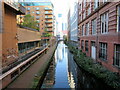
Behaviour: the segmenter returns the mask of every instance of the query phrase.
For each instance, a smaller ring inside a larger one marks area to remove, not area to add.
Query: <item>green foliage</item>
[[[84,52],[83,54],[81,50],[77,50],[76,48],[72,46],[67,42],[64,42],[67,44],[70,51],[71,52],[73,53],[74,57],[74,59],[78,65],[79,66],[90,73],[94,75],[98,78],[102,80],[108,85],[114,88],[120,88],[120,76],[119,76],[113,72],[112,72],[108,70],[104,67],[98,64],[93,62],[93,61],[90,57],[86,57],[86,55]]]
[[[46,37],[50,37],[53,36],[49,33],[46,33],[42,36]]]
[[[23,26],[35,29],[39,30],[38,26],[37,28],[38,22],[34,20],[34,17],[29,14],[27,15],[25,15],[24,18]]]
[[[43,37],[51,37],[52,36],[48,31],[47,33],[47,29],[46,27],[42,36]]]

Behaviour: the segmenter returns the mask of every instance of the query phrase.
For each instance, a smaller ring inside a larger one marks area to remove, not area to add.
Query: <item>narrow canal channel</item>
[[[54,57],[52,62],[51,63],[51,64],[45,77],[42,85],[41,88],[77,88],[81,89],[88,88],[97,88],[102,89],[102,88],[104,89],[109,87],[103,83],[102,83],[97,79],[96,79],[83,70],[79,68],[73,59],[73,56],[69,51],[67,47],[64,43],[64,42],[61,41],[58,45],[57,49],[56,49]]]

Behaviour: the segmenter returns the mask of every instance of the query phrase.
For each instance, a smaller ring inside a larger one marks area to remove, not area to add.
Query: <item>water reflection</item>
[[[77,88],[81,89],[88,88],[97,88],[101,89],[104,88],[104,89],[109,87],[103,84],[105,83],[102,83],[93,77],[88,74],[90,73],[87,73],[83,70],[78,67],[77,66],[73,59],[73,56],[69,51],[66,45],[62,42],[61,41],[58,45],[57,49],[56,49],[54,57],[52,62],[49,68],[46,76],[41,87],[42,88],[74,88],[78,89]]]

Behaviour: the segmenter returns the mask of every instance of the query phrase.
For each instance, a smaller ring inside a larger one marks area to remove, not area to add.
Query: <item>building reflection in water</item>
[[[99,80],[94,78],[93,76],[89,75],[89,73],[85,72],[83,69],[79,68],[73,59],[73,56],[69,51],[66,45],[62,42],[61,41],[58,45],[57,50],[56,48],[55,54],[53,58],[53,60],[49,68],[46,76],[44,80],[41,88],[71,88],[82,89],[91,88],[104,89],[109,87],[104,84],[104,83],[99,81]]]

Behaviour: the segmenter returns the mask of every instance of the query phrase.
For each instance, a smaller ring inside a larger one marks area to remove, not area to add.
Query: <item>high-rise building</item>
[[[38,23],[37,27],[38,27],[40,32],[41,38],[42,39],[51,39],[47,36],[51,35],[49,36],[53,36],[54,34],[54,17],[53,10],[54,8],[52,3],[48,0],[46,1],[32,2],[24,2],[26,1],[22,2],[21,2],[24,7],[25,5],[26,10],[26,14],[29,14],[34,17],[34,21],[35,19]],[[47,33],[49,34],[46,34]]]
[[[95,61],[100,63],[105,67],[114,72],[118,72],[120,75],[120,68],[119,70],[120,64],[120,1],[114,2],[107,2],[107,0],[101,0],[101,2],[97,0],[93,1],[95,2],[89,1],[91,2],[86,2],[86,0],[79,0],[79,27],[80,47],[82,50],[82,51],[86,53],[86,55],[91,57]]]
[[[74,4],[73,5],[73,6],[72,10],[73,8],[73,12],[70,13],[69,23],[70,21],[69,25],[70,23],[69,28],[70,26],[69,30],[69,33],[70,37],[69,35],[71,42],[71,44],[75,46],[76,47],[78,47],[78,4],[77,0],[75,0]],[[71,9],[70,7],[70,11],[72,11]]]

